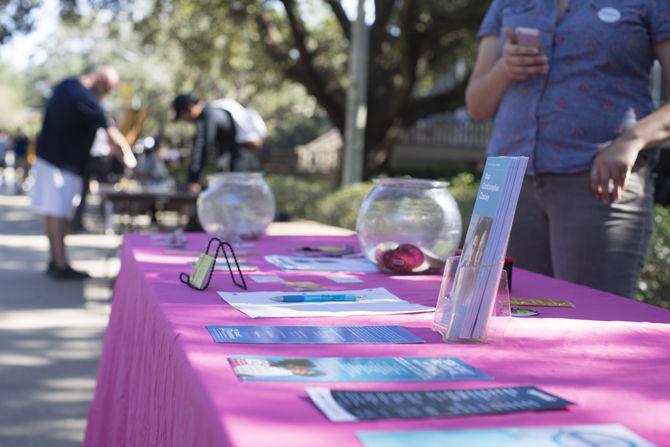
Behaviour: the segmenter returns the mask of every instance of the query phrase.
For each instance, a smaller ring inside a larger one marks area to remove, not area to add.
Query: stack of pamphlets
[[[452,312],[443,316],[449,320],[435,323],[448,327],[447,340],[482,340],[485,336],[487,326],[496,298],[508,241],[516,207],[527,164],[527,157],[489,157],[486,163],[461,257],[449,296]]]

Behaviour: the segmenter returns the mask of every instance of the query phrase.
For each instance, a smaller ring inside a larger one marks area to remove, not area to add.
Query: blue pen
[[[362,299],[362,295],[348,294],[317,294],[313,295],[284,295],[271,298],[275,301],[290,303],[311,302],[354,302]]]

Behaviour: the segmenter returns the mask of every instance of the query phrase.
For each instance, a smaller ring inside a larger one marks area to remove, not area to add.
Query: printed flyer
[[[367,326],[333,327],[325,326],[321,327],[313,326],[229,326],[211,325],[206,327],[216,343],[244,343],[325,344],[369,344],[392,343],[424,343],[424,341],[406,329],[399,326]]]
[[[562,409],[573,403],[532,386],[503,387],[468,389],[399,391],[363,391],[335,390],[327,388],[307,388],[308,395],[318,408],[333,422],[352,422],[366,420],[469,416],[558,409]]]
[[[327,358],[315,357],[305,358],[235,355],[228,358],[233,369],[240,379],[248,381],[286,381],[290,382],[319,381],[324,382],[343,381],[347,382],[360,381],[443,381],[482,380],[493,379],[489,375],[456,358],[450,357],[403,357],[381,358],[341,358],[333,357]]]

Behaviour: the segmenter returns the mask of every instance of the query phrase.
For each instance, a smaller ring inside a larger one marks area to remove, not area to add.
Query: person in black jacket
[[[248,109],[231,99],[222,99],[207,103],[190,94],[180,94],[174,100],[172,105],[175,112],[175,120],[182,120],[196,124],[196,131],[188,174],[189,189],[196,192],[201,190],[200,177],[207,159],[208,151],[212,148],[217,152],[219,168],[224,171],[258,171],[262,168],[255,154],[262,146],[267,130],[261,117],[252,109]]]

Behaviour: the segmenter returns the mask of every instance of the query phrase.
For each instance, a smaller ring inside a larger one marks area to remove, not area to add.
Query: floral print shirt
[[[527,173],[578,173],[590,170],[592,160],[602,145],[612,140],[653,110],[650,88],[650,71],[655,57],[653,47],[655,43],[670,39],[670,0],[571,0],[561,19],[556,0],[493,0],[480,28],[479,36],[500,36],[501,46],[505,44],[503,29],[520,27],[537,28],[540,32],[543,49],[549,60],[550,73],[513,83],[502,98],[495,119],[492,138],[487,149],[487,155],[530,156]]]

